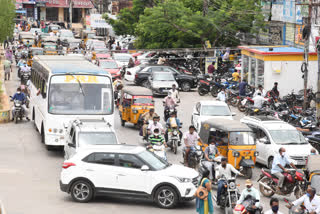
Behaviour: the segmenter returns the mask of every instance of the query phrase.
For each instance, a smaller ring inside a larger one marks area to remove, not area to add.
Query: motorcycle
[[[289,214],[309,214],[309,213],[305,206],[303,205],[299,205],[301,206],[291,207],[289,210]],[[290,205],[292,205],[292,203],[285,198],[284,201]]]
[[[196,169],[196,168],[200,162],[200,161],[203,157],[203,151],[201,147],[202,146],[196,145],[194,148],[194,150],[192,150],[189,152],[188,161],[187,159],[188,163],[188,166],[194,169]],[[184,148],[183,153],[183,159],[185,159],[186,153],[186,148]]]
[[[219,198],[217,199],[216,200],[221,208],[224,209],[226,214],[232,213],[233,210],[240,196],[240,192],[236,184],[236,176],[229,179],[226,179],[223,174],[223,176],[221,179],[225,181],[224,187],[225,186],[226,188],[222,192]]]
[[[24,111],[22,107],[22,103],[23,105],[22,101],[16,100],[14,100],[14,104],[15,110],[13,117],[15,118],[13,118],[15,123],[18,123],[18,119],[22,120],[24,116]]]
[[[23,72],[20,74],[21,82],[22,85],[26,85],[27,81],[30,79],[31,75],[31,71],[27,71]]]
[[[179,137],[179,132],[180,132],[178,128],[174,128],[169,132],[168,133],[168,140],[167,144],[171,149],[174,153],[175,154],[177,153],[178,147],[181,143],[180,136]]]
[[[301,197],[306,191],[307,187],[307,183],[306,178],[303,172],[291,169],[287,170],[290,172],[282,174],[285,176],[285,180],[282,188],[280,193],[276,191],[276,188],[278,184],[278,178],[272,174],[271,175],[271,170],[262,168],[261,172],[262,172],[259,179],[258,178],[259,185],[259,189],[262,194],[267,197],[271,197],[275,194],[288,195],[292,193],[294,193],[294,194],[297,199]]]
[[[257,200],[253,197],[250,195],[248,195],[242,203],[243,204],[240,204],[236,205],[233,211],[233,214],[246,214],[255,213],[258,208],[261,214],[262,208],[263,207],[259,207],[255,209],[252,208],[253,204],[254,206],[256,202],[259,202],[259,200]]]
[[[217,167],[221,164],[221,158],[224,156],[217,156],[219,157],[215,157],[213,160],[214,164],[212,166],[212,172],[215,172]],[[205,166],[204,162],[207,160],[203,159],[200,162],[198,171],[200,175],[204,175],[203,174],[206,170],[210,170]]]
[[[170,116],[170,114],[174,112],[175,114],[176,115],[177,115],[177,111],[175,107],[176,106],[168,106],[170,107],[165,107],[164,112],[164,121],[167,121]]]
[[[147,146],[147,149],[151,152],[152,152],[156,155],[164,160],[167,160],[166,152],[164,144],[151,144]]]

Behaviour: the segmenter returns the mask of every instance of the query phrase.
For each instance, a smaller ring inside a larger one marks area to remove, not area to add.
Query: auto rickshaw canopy
[[[314,172],[316,172],[320,173],[320,155],[311,155],[309,156],[308,157],[308,161],[306,167],[306,168],[309,172],[310,174]]]
[[[127,86],[122,89],[123,94],[124,93],[125,93],[129,94],[133,96],[153,96],[152,92],[151,90],[144,87],[136,86]]]
[[[225,119],[217,119],[213,118],[215,119],[209,119],[202,122],[199,134],[200,137],[204,143],[208,143],[208,141],[210,137],[210,132],[213,131],[235,132],[252,132],[252,130],[246,125],[238,121]]]

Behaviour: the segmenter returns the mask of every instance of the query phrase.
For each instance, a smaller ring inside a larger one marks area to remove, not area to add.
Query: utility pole
[[[312,0],[310,0],[309,4],[308,5],[308,15],[305,26],[303,30],[304,48],[304,62],[305,66],[304,75],[304,100],[303,107],[304,111],[307,107],[308,103],[307,91],[308,85],[308,75],[309,49],[309,41],[311,29],[311,24],[312,6]]]
[[[70,23],[70,29],[72,29],[72,19],[73,5],[73,1],[71,0],[69,0],[69,9]]]
[[[317,42],[316,46],[318,61],[318,71],[317,84],[316,101],[316,119],[319,124],[320,120],[320,38]]]

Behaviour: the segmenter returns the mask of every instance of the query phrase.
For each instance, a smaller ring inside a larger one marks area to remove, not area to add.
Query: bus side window
[[[46,85],[46,81],[45,80],[41,80],[42,82],[41,93],[43,98],[46,98],[47,89]]]

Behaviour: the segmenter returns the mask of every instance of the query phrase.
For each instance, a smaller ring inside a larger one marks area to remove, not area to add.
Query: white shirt
[[[189,131],[185,133],[183,139],[186,140],[186,147],[194,147],[196,144],[199,138],[200,138],[197,132],[194,131],[191,135]]]
[[[217,96],[217,99],[224,102],[226,101],[226,93],[222,91],[220,91]]]
[[[259,89],[257,90],[256,90],[253,96],[254,97],[258,95],[258,93],[261,93],[261,96],[264,97],[266,96],[266,92],[263,88],[262,91]]]
[[[152,135],[154,130],[154,129],[158,128],[161,134],[162,130],[163,132],[163,127],[161,123],[159,122],[157,122],[156,126],[152,120],[152,123],[149,123],[147,130],[148,128],[151,132]]]
[[[260,109],[265,101],[268,101],[268,99],[258,95],[253,98],[252,99],[254,102],[254,107],[258,108]]]
[[[112,44],[111,47],[112,50],[116,50],[116,44]]]
[[[274,214],[271,208],[270,210],[269,210],[263,213],[266,214]],[[283,213],[279,211],[275,214],[283,214]]]
[[[168,92],[171,92],[171,96],[177,104],[177,100],[178,102],[180,100],[179,93],[177,89],[176,88],[174,92],[172,89]]]
[[[310,203],[310,200],[308,196],[306,195],[303,196],[291,203],[295,206],[302,205],[300,204],[304,203],[304,205],[309,212],[309,213],[314,211],[318,214],[320,213],[320,197],[316,195],[314,197],[312,201]]]
[[[55,35],[54,32],[50,31],[52,32],[49,33],[50,37]]]
[[[223,174],[227,180],[228,179],[232,178],[232,174],[231,174],[232,172],[236,174],[240,174],[240,172],[234,168],[231,164],[227,164],[225,169],[224,167],[223,169],[222,165],[219,165],[217,168],[217,176],[216,174],[217,178],[219,175],[220,179]]]

